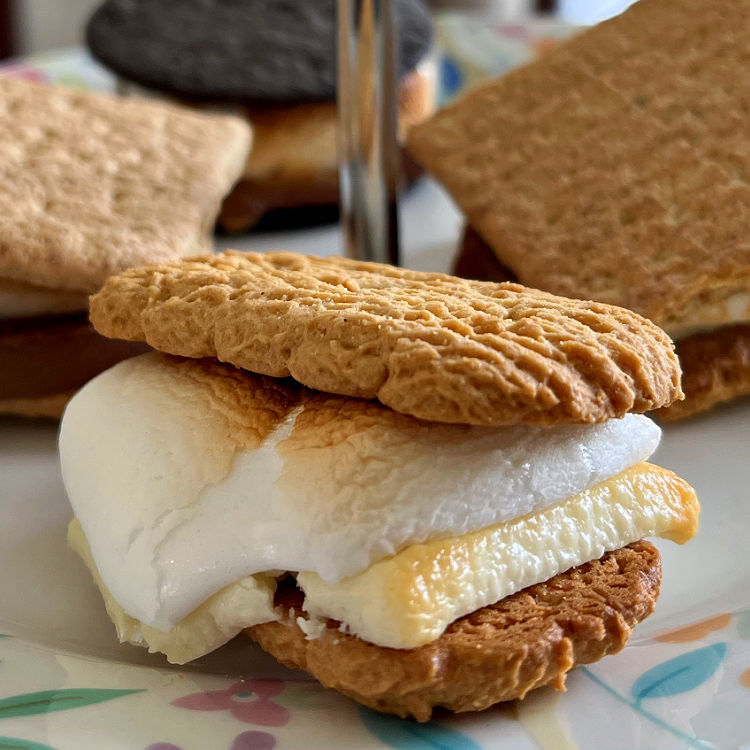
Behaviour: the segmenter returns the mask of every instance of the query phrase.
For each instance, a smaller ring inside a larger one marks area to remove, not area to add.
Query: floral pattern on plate
[[[740,748],[750,737],[750,614],[749,610],[732,614],[724,613],[634,642],[622,655],[576,671],[569,676],[569,691],[565,696],[546,688],[533,693],[525,700],[462,716],[440,715],[426,725],[376,713],[304,679],[235,679],[119,664],[58,653],[12,637],[0,639],[0,750],[71,750],[89,747],[136,750],[269,750],[286,747],[339,747],[343,736],[352,748],[392,748],[396,750],[489,750],[501,746],[547,750],[619,750],[626,747],[659,750]],[[584,706],[598,707],[593,716]],[[308,735],[314,719],[315,737]]]

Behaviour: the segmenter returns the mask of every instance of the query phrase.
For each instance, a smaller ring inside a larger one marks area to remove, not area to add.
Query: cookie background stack
[[[703,0],[688,7],[677,0],[642,0],[621,16],[585,32],[534,63],[472,90],[409,135],[410,152],[449,189],[473,228],[515,279],[558,294],[622,305],[651,318],[678,339],[687,399],[661,415],[666,419],[682,417],[750,391],[750,253],[744,238],[748,235],[747,134],[743,124],[750,96],[744,73],[744,41],[750,31],[750,19],[743,5],[722,0]]]
[[[122,100],[0,77],[0,250],[0,410],[12,413],[58,415],[66,397],[93,375],[123,357],[144,351],[144,347],[116,344],[97,335],[87,323],[88,294],[97,290],[109,275],[144,262],[172,259],[211,248],[214,222],[222,198],[239,175],[251,143],[248,125],[234,118],[196,114],[167,105]]]

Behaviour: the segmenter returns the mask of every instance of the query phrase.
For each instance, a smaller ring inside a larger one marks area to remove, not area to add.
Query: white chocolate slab
[[[436,640],[452,621],[533,585],[648,536],[661,536],[683,544],[696,534],[699,507],[691,487],[667,470],[643,463],[563,502],[532,515],[459,537],[414,545],[352,577],[331,585],[313,573],[301,573],[297,579],[306,596],[304,608],[314,617],[337,618],[353,633],[365,640],[388,648],[412,649]]]

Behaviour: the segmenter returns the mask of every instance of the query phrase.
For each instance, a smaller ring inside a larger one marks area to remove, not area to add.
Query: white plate
[[[699,536],[683,549],[664,542],[664,587],[656,613],[641,626],[625,652],[570,675],[566,695],[543,688],[520,703],[501,706],[473,715],[440,716],[426,726],[377,715],[281,666],[241,638],[188,668],[172,668],[161,658],[118,643],[98,595],[84,568],[65,545],[65,529],[70,513],[59,476],[55,426],[16,420],[0,421],[0,632],[10,637],[0,638],[0,750],[88,750],[267,750],[271,748],[393,748],[403,750],[676,750],[690,747],[750,750],[750,450],[750,402],[745,401],[695,420],[667,428],[656,461],[680,473],[697,488],[704,508]],[[459,232],[459,216],[441,192],[426,180],[405,200],[403,222],[407,266],[427,270],[446,270]],[[303,232],[259,236],[239,244],[241,249],[281,248],[324,254],[339,251],[337,230],[325,227]]]

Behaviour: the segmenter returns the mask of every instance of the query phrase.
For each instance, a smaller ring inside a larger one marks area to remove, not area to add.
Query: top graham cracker
[[[583,423],[598,422],[633,411],[648,411],[681,398],[679,365],[669,338],[656,325],[628,310],[599,303],[562,298],[518,285],[468,281],[441,274],[418,272],[385,265],[280,252],[248,254],[232,252],[133,269],[109,278],[100,292],[91,298],[91,322],[105,336],[144,341],[160,351],[192,358],[215,358],[253,372],[278,377],[290,377],[315,390],[377,400],[396,411],[430,421],[489,425]]]

